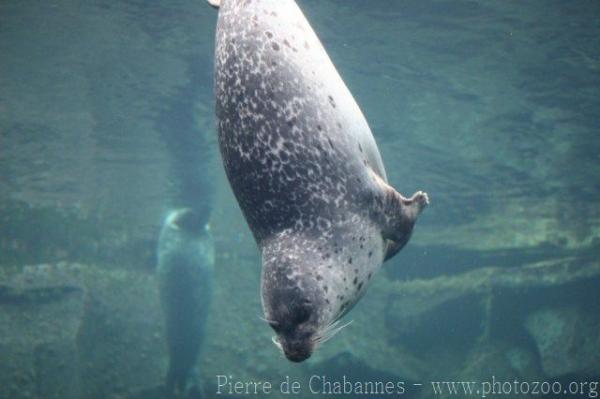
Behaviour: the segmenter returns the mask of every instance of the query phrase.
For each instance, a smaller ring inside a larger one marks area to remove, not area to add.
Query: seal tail
[[[221,0],[207,0],[209,4],[213,7],[218,9],[219,8],[221,4]]]
[[[189,370],[183,369],[174,365],[173,362],[171,362],[167,373],[165,385],[165,395],[167,399],[176,398],[183,396],[187,392],[188,388]]]
[[[165,386],[165,390],[166,398],[172,398],[176,397],[177,392],[182,392],[185,387],[185,382],[178,373],[177,373],[172,365],[170,365],[167,374]]]

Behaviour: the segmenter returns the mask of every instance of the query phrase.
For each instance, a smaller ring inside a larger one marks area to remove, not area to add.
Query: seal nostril
[[[310,358],[311,354],[309,351],[296,351],[292,352],[285,352],[285,355],[288,360],[298,363]]]

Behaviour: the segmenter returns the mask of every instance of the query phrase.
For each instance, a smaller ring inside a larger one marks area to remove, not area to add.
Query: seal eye
[[[310,306],[310,302],[307,302],[298,308],[293,317],[293,321],[295,325],[301,324],[309,320],[311,313],[312,310]]]

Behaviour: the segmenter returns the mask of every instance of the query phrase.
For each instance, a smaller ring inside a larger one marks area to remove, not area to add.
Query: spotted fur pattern
[[[223,0],[219,12],[215,58],[215,91],[220,147],[226,172],[232,188],[263,255],[262,296],[266,319],[277,319],[270,291],[288,292],[277,301],[291,301],[298,290],[314,303],[318,303],[318,314],[313,321],[318,330],[324,328],[349,310],[364,293],[373,275],[383,262],[388,244],[381,223],[395,217],[384,215],[389,206],[385,170],[372,134],[363,115],[304,16],[293,0]]]

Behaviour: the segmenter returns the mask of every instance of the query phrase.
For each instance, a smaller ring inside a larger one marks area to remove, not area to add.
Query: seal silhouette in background
[[[161,301],[165,318],[169,363],[165,387],[167,396],[182,395],[187,391],[191,375],[203,342],[206,317],[208,313],[212,296],[212,283],[215,254],[213,240],[205,220],[200,213],[188,208],[171,211],[163,223],[158,242],[158,264],[157,268]]]
[[[220,150],[229,182],[262,253],[261,291],[264,317],[277,334],[274,340],[289,360],[298,362],[309,358],[317,345],[327,340],[342,327],[338,321],[362,297],[373,275],[385,260],[397,253],[409,240],[417,216],[428,203],[427,195],[421,191],[406,199],[389,185],[379,151],[365,118],[300,9],[293,0],[212,0],[212,5],[220,5],[216,36],[215,65],[215,90]]]
[[[210,308],[214,251],[213,241],[206,227],[212,211],[214,187],[212,142],[207,136],[210,130],[203,118],[199,118],[197,112],[199,105],[208,100],[197,88],[204,83],[204,61],[198,48],[197,53],[184,58],[187,82],[160,96],[161,105],[154,119],[154,127],[160,134],[168,167],[168,185],[165,189],[165,209],[170,210],[167,217],[161,220],[161,231],[156,252],[158,256],[158,277],[166,327],[169,364],[166,381],[167,394],[160,394],[161,398],[167,397],[194,398],[199,397],[203,380],[196,365],[203,346],[205,323]],[[153,396],[148,392],[142,396],[146,399]]]

